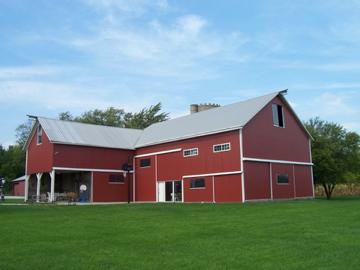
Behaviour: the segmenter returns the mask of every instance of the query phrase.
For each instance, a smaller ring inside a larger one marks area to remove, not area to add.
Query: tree
[[[337,184],[344,183],[349,179],[350,175],[355,175],[359,173],[360,163],[360,136],[354,132],[348,132],[340,125],[330,122],[326,122],[317,118],[311,119],[304,124],[314,139],[312,146],[312,154],[314,165],[314,175],[315,183],[323,186],[327,199],[330,199]]]
[[[157,104],[141,110],[140,112],[136,113],[130,113],[125,115],[125,120],[124,118],[126,128],[134,128],[143,129],[155,123],[165,121],[169,119],[168,114],[168,113],[161,112],[161,103],[157,103]]]
[[[19,125],[16,129],[16,143],[22,147],[24,146],[31,132],[33,124],[33,120],[29,119],[27,121]]]
[[[64,112],[59,113],[58,118],[60,120],[72,121],[73,119],[73,118],[72,114],[68,111]]]
[[[123,117],[125,113],[123,109],[117,109],[113,107],[109,107],[109,108],[103,111],[98,109],[88,111],[84,113],[80,116],[73,119],[75,121],[85,123],[101,125],[118,127],[122,127],[124,126],[124,122]]]

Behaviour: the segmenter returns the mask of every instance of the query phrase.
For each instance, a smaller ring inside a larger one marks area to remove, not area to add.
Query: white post
[[[30,175],[26,175],[25,178],[25,189],[24,198],[24,202],[27,202],[28,200],[28,195],[29,183]]]
[[[40,202],[40,190],[41,182],[41,178],[43,174],[44,173],[38,173],[36,174],[37,178],[37,182],[36,197],[36,202]]]
[[[54,192],[55,190],[55,170],[52,170],[50,173],[51,182],[50,197],[50,202],[54,202],[55,200]]]

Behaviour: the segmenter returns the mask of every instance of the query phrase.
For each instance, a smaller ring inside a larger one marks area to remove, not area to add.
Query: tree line
[[[312,151],[314,178],[315,184],[322,186],[327,198],[330,199],[337,184],[344,183],[349,184],[360,183],[360,136],[355,132],[350,132],[340,125],[332,122],[324,121],[318,118],[315,118],[303,123],[313,138],[312,143]],[[104,110],[97,109],[84,112],[83,114],[74,117],[70,112],[62,112],[58,115],[58,119],[93,124],[127,128],[134,128],[143,129],[155,123],[168,120],[169,114],[162,111],[160,102],[154,105],[143,109],[135,113],[126,112],[122,109],[111,107]],[[23,147],[32,129],[33,122],[29,120],[23,124],[19,125],[16,131],[17,144],[5,149],[0,145],[0,176],[5,177],[8,181],[24,174],[25,160],[25,153]],[[9,182],[6,187],[9,188]]]

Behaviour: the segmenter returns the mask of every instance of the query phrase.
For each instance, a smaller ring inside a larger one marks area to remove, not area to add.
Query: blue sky
[[[297,1],[203,0],[190,1],[152,0],[67,0],[59,1],[37,0],[0,0],[0,105],[1,121],[0,144],[7,145],[15,142],[15,127],[25,121],[27,113],[57,118],[58,112],[69,111],[75,115],[91,109],[115,106],[132,112],[161,101],[165,110],[175,117],[188,113],[190,103],[211,102],[226,104],[285,88],[289,89],[288,98],[303,121],[316,116],[340,123],[350,130],[360,131],[360,0]]]

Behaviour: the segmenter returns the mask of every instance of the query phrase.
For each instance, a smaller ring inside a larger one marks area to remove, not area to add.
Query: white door
[[[165,182],[158,182],[158,201],[161,202],[165,202],[166,200],[165,186]]]

